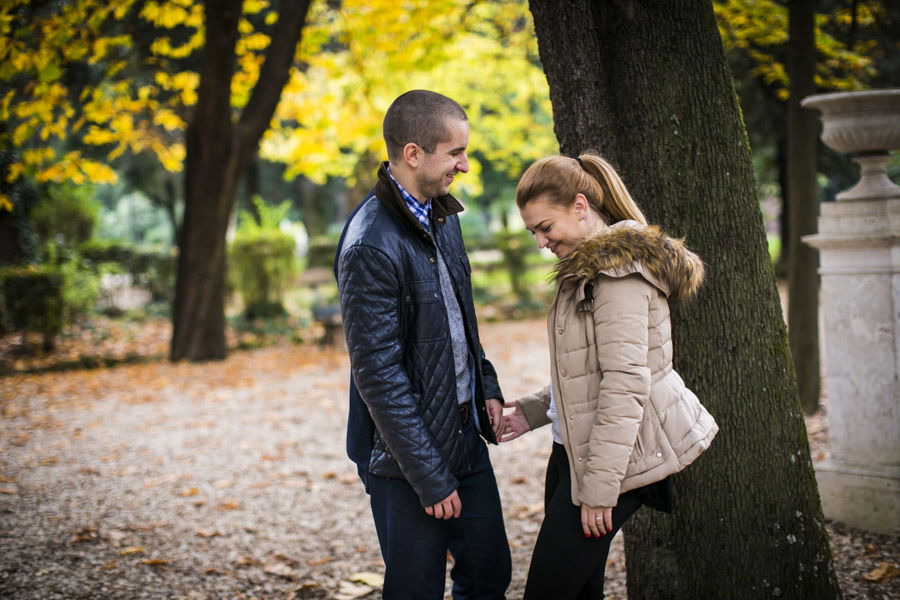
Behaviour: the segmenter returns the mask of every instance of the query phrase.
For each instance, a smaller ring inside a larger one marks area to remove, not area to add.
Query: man
[[[485,600],[504,597],[511,575],[510,556],[496,483],[484,440],[495,444],[503,430],[502,399],[495,371],[480,346],[471,289],[470,272],[457,214],[464,208],[447,192],[456,175],[468,171],[467,149],[469,133],[466,113],[454,100],[430,91],[414,90],[399,96],[388,109],[382,127],[390,161],[382,164],[373,190],[347,221],[338,248],[335,266],[352,373],[347,446],[368,492],[385,566],[384,598],[443,599],[447,550],[453,555],[453,598]]]

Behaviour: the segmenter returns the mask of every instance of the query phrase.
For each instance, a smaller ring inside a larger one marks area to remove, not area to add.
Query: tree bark
[[[279,18],[272,31],[270,44],[256,84],[247,105],[236,123],[232,119],[230,92],[236,59],[235,53],[242,2],[238,0],[205,0],[206,42],[201,63],[198,102],[186,133],[185,212],[179,239],[179,252],[170,354],[172,360],[187,359],[197,361],[226,357],[224,289],[226,266],[226,234],[229,218],[234,205],[240,176],[253,156],[260,138],[269,124],[287,79],[311,0],[281,2]]]
[[[677,370],[717,419],[721,430],[708,453],[675,477],[676,511],[672,516],[641,510],[626,528],[629,599],[761,598],[840,598],[835,577],[775,282],[767,251],[762,217],[757,200],[748,144],[710,2],[699,0],[674,3],[663,0],[574,1],[530,0],[541,56],[550,87],[556,133],[564,154],[571,155],[593,147],[613,161],[651,221],[685,240],[708,264],[708,281],[694,303],[674,307],[673,318]]]
[[[814,76],[816,63],[814,32],[814,8],[812,0],[792,0],[789,4],[788,72],[790,77],[788,111],[788,179],[789,193],[790,249],[788,267],[788,331],[802,409],[810,415],[819,408],[820,387],[818,250],[802,242],[801,237],[817,233],[816,158],[818,130],[818,118],[814,111],[802,108],[799,101],[815,92]]]

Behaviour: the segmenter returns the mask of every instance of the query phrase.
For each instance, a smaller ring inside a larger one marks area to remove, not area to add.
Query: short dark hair
[[[453,118],[467,120],[466,112],[457,102],[441,94],[426,90],[411,90],[398,97],[387,110],[383,123],[383,133],[390,161],[395,161],[400,159],[404,147],[409,143],[414,143],[420,146],[428,153],[434,152],[438,143],[447,139],[447,120]]]

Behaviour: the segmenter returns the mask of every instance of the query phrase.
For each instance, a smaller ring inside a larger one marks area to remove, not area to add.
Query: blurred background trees
[[[327,282],[309,293],[308,264],[327,264],[342,218],[363,198],[384,155],[380,126],[384,111],[396,95],[415,87],[434,89],[461,101],[473,123],[471,143],[472,170],[453,189],[468,207],[462,219],[472,251],[476,292],[486,316],[516,316],[540,306],[549,260],[524,240],[512,202],[515,179],[532,160],[558,151],[548,91],[527,2],[462,0],[313,0],[305,17],[300,42],[287,52],[282,89],[264,65],[275,41],[278,20],[298,3],[252,0],[236,3],[231,42],[204,17],[205,3],[197,0],[46,1],[9,0],[0,9],[0,259],[7,269],[27,269],[57,283],[62,300],[47,304],[62,316],[37,322],[15,317],[14,302],[2,300],[2,326],[6,332],[44,331],[49,341],[99,312],[177,316],[171,356],[198,359],[224,355],[228,329],[262,323],[257,314],[248,275],[241,273],[234,245],[250,243],[242,235],[250,218],[261,227],[264,210],[284,206],[277,229],[294,240],[296,269],[272,268],[291,280],[261,302],[283,307],[295,331],[312,325],[310,303],[329,303]],[[782,217],[787,196],[788,5],[770,0],[723,0],[712,3],[750,137],[758,198],[766,216],[772,257],[786,275],[790,228]],[[897,8],[890,3],[843,0],[818,4],[815,16],[816,88],[826,90],[897,85]],[[208,120],[209,137],[196,148],[220,153],[201,168],[190,157],[190,131],[200,112]],[[220,74],[217,94],[207,94],[216,108],[201,107],[204,52],[214,48]],[[855,178],[849,162],[818,146],[818,171]],[[269,118],[253,104],[263,89],[280,91]],[[814,194],[821,200],[847,184],[819,176]],[[224,315],[196,328],[200,306],[222,307],[199,312]],[[198,265],[174,277],[178,260],[199,259]],[[245,135],[249,114],[260,139]],[[200,243],[187,241],[215,221]],[[240,161],[222,158],[230,155],[241,138]],[[186,216],[185,204],[202,210],[193,218]],[[203,288],[207,304],[190,298]],[[223,240],[216,252],[208,240]],[[225,58],[233,47],[233,65]]]

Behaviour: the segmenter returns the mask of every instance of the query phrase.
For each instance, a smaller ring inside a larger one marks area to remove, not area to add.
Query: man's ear
[[[415,143],[410,142],[403,147],[402,154],[402,158],[407,165],[413,168],[417,168],[424,153],[423,149]]]

